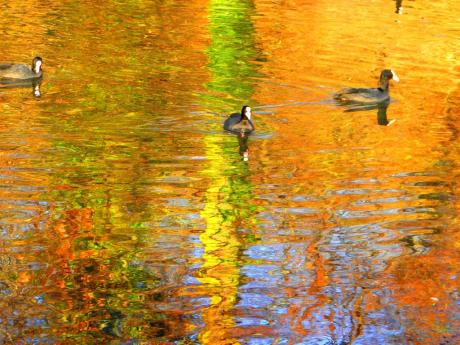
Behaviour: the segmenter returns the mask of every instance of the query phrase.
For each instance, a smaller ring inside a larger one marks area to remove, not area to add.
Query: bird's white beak
[[[42,62],[41,61],[37,61],[35,65],[35,73],[39,73],[40,71],[41,66]]]
[[[250,121],[251,119],[251,114],[252,116],[251,109],[252,108],[247,107],[246,110],[246,116]]]
[[[400,80],[399,78],[393,70],[391,70],[393,77],[392,79],[397,82],[401,81]]]

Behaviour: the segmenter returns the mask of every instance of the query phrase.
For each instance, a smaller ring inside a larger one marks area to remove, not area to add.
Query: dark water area
[[[29,63],[36,54],[43,58],[44,77],[40,87],[41,97],[34,97],[34,84],[0,84],[0,344],[162,344],[443,345],[460,344],[459,226],[458,203],[460,87],[460,5],[453,1],[314,1],[308,0],[112,1],[0,1],[0,61]],[[334,103],[332,94],[345,87],[376,87],[382,69],[394,68],[401,82],[390,82],[391,103],[351,110]],[[256,132],[242,140],[221,130],[224,119],[245,104],[252,105]]]

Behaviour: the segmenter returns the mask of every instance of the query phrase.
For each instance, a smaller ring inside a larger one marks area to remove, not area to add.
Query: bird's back
[[[0,64],[0,78],[13,79],[28,79],[40,77],[41,73],[38,75],[31,70],[30,66],[23,64]]]
[[[237,113],[233,113],[235,114],[232,114],[225,120],[224,125],[224,129],[227,130],[231,131],[233,126],[239,122],[241,118],[241,114]]]
[[[224,129],[228,131],[236,132],[241,133],[248,133],[252,132],[255,128],[251,120],[250,120],[246,118],[242,118],[241,114],[237,113],[234,113],[229,116],[224,123]]]
[[[337,101],[342,102],[348,102],[369,103],[373,103],[382,101],[389,98],[388,93],[377,88],[349,88],[338,92],[334,97]]]

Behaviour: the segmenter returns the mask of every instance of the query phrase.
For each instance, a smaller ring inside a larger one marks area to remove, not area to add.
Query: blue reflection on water
[[[238,307],[251,308],[263,308],[268,306],[273,303],[273,299],[264,294],[241,292],[243,293],[239,293],[240,301],[237,306]]]
[[[250,257],[254,259],[261,259],[275,261],[281,261],[284,257],[284,251],[287,247],[283,244],[274,244],[270,245],[262,245],[254,246],[248,249],[245,254]]]

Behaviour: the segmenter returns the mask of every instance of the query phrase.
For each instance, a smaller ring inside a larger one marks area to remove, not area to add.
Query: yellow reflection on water
[[[205,193],[205,206],[200,215],[206,220],[206,230],[199,236],[204,248],[203,259],[200,276],[198,279],[203,285],[210,300],[210,306],[204,310],[202,315],[205,326],[201,332],[199,338],[202,344],[235,344],[239,343],[230,335],[226,335],[227,331],[235,325],[231,311],[236,305],[240,271],[238,261],[241,244],[236,231],[232,215],[234,206],[228,202],[229,194],[233,192],[229,186],[228,177],[224,174],[225,170],[231,167],[222,148],[223,142],[221,136],[206,136],[204,140],[206,154],[209,159],[209,164],[203,172],[211,181]],[[227,339],[223,343],[222,339]]]
[[[202,316],[205,325],[199,336],[201,344],[239,344],[232,331],[235,326],[235,309],[240,278],[239,257],[242,246],[237,230],[237,222],[249,214],[246,210],[248,206],[248,187],[244,176],[248,167],[242,162],[236,162],[232,157],[238,157],[237,152],[229,152],[224,149],[229,141],[237,138],[215,135],[205,135],[203,141],[205,154],[208,159],[208,164],[202,172],[211,181],[205,192],[205,206],[200,215],[206,220],[206,229],[200,236],[204,249],[201,273],[198,279],[204,285],[211,305],[203,311]],[[211,41],[207,53],[209,60],[208,67],[211,73],[211,81],[206,85],[209,91],[218,92],[220,97],[230,104],[236,104],[237,109],[251,97],[253,90],[251,77],[253,77],[255,68],[251,61],[254,54],[253,29],[250,13],[252,7],[251,2],[243,0],[239,1],[214,0],[209,3],[209,28]],[[222,101],[214,98],[211,103],[212,107]]]

